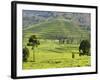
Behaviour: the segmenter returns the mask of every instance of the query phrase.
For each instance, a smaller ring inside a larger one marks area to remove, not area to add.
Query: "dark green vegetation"
[[[75,21],[63,18],[64,17],[59,17],[54,19],[46,19],[46,20],[42,22],[38,22],[35,24],[23,28],[23,49],[26,46],[28,48],[29,52],[29,56],[27,56],[27,62],[25,61],[23,61],[23,69],[34,69],[51,68],[56,68],[73,67],[78,67],[89,66],[91,65],[90,54],[90,28],[84,27],[86,26],[81,26],[77,23],[75,23]]]
[[[80,44],[79,48],[80,56],[82,55],[86,55],[84,54],[89,55],[90,55],[90,42],[87,40],[83,40]]]
[[[29,50],[25,45],[25,48],[23,48],[23,62],[27,62],[28,60],[29,54]]]

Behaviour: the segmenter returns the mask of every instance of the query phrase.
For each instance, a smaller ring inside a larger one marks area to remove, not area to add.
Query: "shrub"
[[[83,55],[90,55],[90,42],[87,40],[82,40],[79,47],[80,56]]]
[[[27,62],[28,60],[29,54],[29,50],[26,46],[24,49],[23,47],[23,62]]]

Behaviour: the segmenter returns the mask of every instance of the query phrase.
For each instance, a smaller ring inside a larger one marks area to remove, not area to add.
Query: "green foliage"
[[[82,54],[85,55],[83,54],[90,55],[90,42],[87,40],[82,40],[79,47],[80,54]]]
[[[36,35],[33,35],[29,37],[28,44],[26,45],[31,46],[32,46],[32,48],[33,50],[36,45],[36,47],[40,44],[39,41],[37,39]]]
[[[28,60],[29,54],[29,50],[26,46],[24,49],[23,47],[23,62],[27,62]]]
[[[37,40],[36,35],[32,35],[31,37],[30,35],[29,42],[34,42],[32,41]]]

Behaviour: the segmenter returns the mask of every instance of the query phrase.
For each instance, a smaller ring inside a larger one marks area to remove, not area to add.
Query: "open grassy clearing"
[[[37,69],[52,68],[58,68],[73,67],[79,67],[90,66],[91,62],[90,60],[90,56],[85,56],[87,55],[83,56],[80,57],[79,55],[78,50],[79,45],[77,44],[60,44],[56,41],[50,40],[40,40],[40,45],[36,48],[35,48],[34,52],[31,48],[33,47],[29,46],[26,46],[29,48],[30,54],[29,59],[28,57],[28,62],[24,62],[23,65],[23,69]],[[33,53],[35,53],[35,62],[33,62]],[[72,58],[72,52],[74,52],[75,56],[75,58]]]

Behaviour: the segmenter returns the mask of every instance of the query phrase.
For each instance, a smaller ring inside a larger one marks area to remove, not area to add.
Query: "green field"
[[[81,56],[79,56],[78,47],[80,46],[77,44],[59,44],[58,41],[50,40],[39,40],[42,42],[40,42],[41,44],[36,48],[35,48],[34,52],[31,48],[33,47],[29,46],[26,46],[29,48],[30,54],[29,59],[28,57],[28,62],[23,62],[23,69],[35,69],[50,68],[58,68],[73,67],[78,67],[89,66],[91,65],[90,60],[90,56],[85,56],[87,55]],[[72,59],[72,53],[76,54],[75,55],[74,59],[73,57]],[[35,61],[33,63],[33,61],[35,55]],[[32,54],[36,54],[34,55]]]

